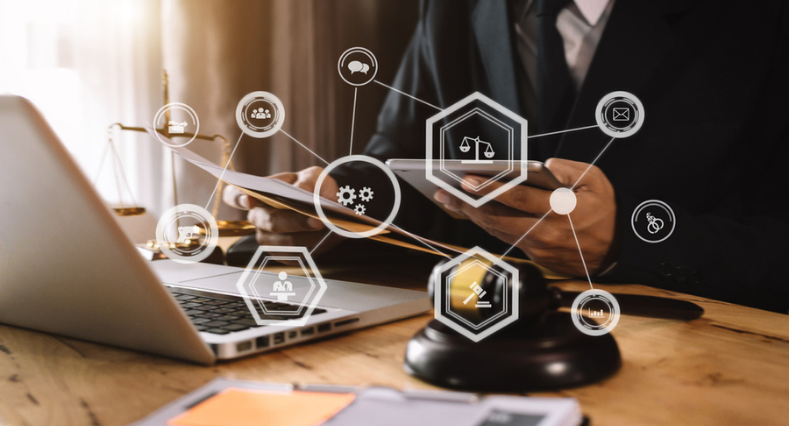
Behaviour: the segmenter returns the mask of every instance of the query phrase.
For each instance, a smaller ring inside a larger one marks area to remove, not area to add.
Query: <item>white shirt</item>
[[[565,55],[574,88],[578,91],[582,85],[609,16],[615,0],[573,0],[558,14],[556,26],[564,42]],[[527,117],[535,117],[537,77],[538,33],[537,9],[535,0],[521,0],[516,6],[516,18],[515,28],[517,35],[517,49],[528,78],[524,85],[524,112]]]
[[[576,92],[581,88],[606,24],[615,0],[574,0],[558,14],[556,26],[564,42],[565,57],[567,62],[571,79]],[[536,5],[534,0],[521,0],[516,7],[517,18],[515,28],[518,35],[518,51],[528,78],[523,84],[525,117],[535,117],[536,107],[537,67],[538,46]],[[604,275],[613,269],[615,263],[597,276]]]

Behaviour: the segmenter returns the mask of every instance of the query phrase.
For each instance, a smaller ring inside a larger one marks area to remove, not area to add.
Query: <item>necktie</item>
[[[538,40],[538,81],[537,96],[539,132],[542,133],[563,130],[568,120],[575,96],[565,56],[563,39],[556,26],[557,15],[571,0],[537,0]]]

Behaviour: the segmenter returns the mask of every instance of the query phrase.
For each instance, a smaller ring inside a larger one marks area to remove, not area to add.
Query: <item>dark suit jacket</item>
[[[645,124],[635,136],[615,141],[597,163],[611,181],[617,193],[619,254],[615,270],[594,280],[605,282],[639,283],[784,312],[789,308],[789,283],[784,272],[789,264],[789,172],[786,167],[789,150],[789,12],[786,1],[672,1],[617,0],[566,128],[594,125],[594,109],[600,97],[620,89],[636,94],[645,106]],[[513,20],[504,0],[459,1],[455,0],[425,0],[421,5],[421,18],[393,85],[398,89],[443,108],[478,90],[515,112],[521,111],[518,85],[523,73],[514,45]],[[364,153],[379,158],[424,158],[425,120],[436,113],[434,109],[392,91],[380,114],[377,132]],[[496,250],[506,247],[468,223],[455,223],[403,183],[404,200],[396,223],[418,232],[437,226],[446,233],[438,236],[471,246],[477,244]],[[529,142],[529,159],[543,159],[554,156],[590,163],[610,139],[597,129],[567,133],[551,141]],[[640,202],[655,198],[670,204],[676,215],[676,229],[670,238],[660,244],[644,244],[631,230],[630,215]]]

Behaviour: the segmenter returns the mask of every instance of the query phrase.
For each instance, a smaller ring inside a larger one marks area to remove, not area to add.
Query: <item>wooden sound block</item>
[[[569,312],[551,312],[540,323],[525,329],[516,323],[477,343],[470,340],[436,320],[432,321],[409,341],[406,351],[405,362],[406,371],[425,382],[442,387],[477,392],[525,392],[553,390],[578,386],[596,382],[612,375],[621,368],[621,356],[616,342],[610,334],[594,337],[579,332],[572,323]]]

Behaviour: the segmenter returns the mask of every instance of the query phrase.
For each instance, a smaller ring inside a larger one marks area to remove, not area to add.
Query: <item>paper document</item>
[[[220,166],[184,147],[175,147],[171,145],[162,144],[190,163],[202,169],[228,184],[235,186],[245,193],[270,206],[281,209],[289,209],[320,220],[314,205],[314,194],[276,179],[241,173]],[[467,252],[466,248],[434,241],[409,232],[394,225],[389,225],[370,239],[447,257]],[[337,202],[319,196],[321,208],[336,227],[352,232],[364,232],[378,227],[382,222],[371,217],[357,215],[353,209],[348,208]],[[546,277],[558,277],[555,273],[541,267]],[[504,257],[505,260],[513,262],[530,262],[523,259]],[[147,128],[148,132],[156,139],[153,128]],[[166,140],[166,136],[160,134],[159,137]]]

